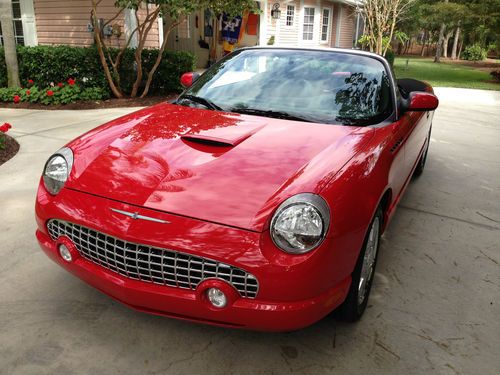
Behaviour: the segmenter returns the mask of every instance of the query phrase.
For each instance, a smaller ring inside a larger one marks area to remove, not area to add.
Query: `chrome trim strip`
[[[141,215],[136,212],[133,213],[117,209],[111,208],[111,210],[117,213],[124,215],[133,219],[136,220],[138,219],[143,220],[160,223],[165,224],[170,224],[170,222],[168,221],[163,220]]]

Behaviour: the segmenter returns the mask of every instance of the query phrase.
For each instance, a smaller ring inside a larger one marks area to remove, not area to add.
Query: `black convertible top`
[[[428,89],[429,85],[425,82],[410,78],[403,78],[401,79],[397,79],[397,83],[403,96],[407,98],[409,93],[413,91],[417,91],[426,92]]]

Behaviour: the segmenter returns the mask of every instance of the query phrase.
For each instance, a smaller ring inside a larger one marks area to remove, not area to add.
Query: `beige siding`
[[[278,43],[279,45],[288,46],[296,46],[298,42],[298,36],[299,26],[300,18],[299,20],[300,10],[300,1],[291,1],[286,3],[281,1],[281,17],[279,21],[279,26],[276,32],[277,33]],[[293,22],[291,26],[287,26],[287,5],[295,6]]]
[[[38,43],[41,45],[57,45],[88,46],[93,44],[93,40],[92,33],[87,31],[87,25],[90,21],[91,0],[68,0],[64,1],[56,0],[34,0],[35,15],[36,19]],[[115,16],[118,11],[114,6],[114,0],[102,0],[98,8],[98,16],[106,21]],[[107,39],[110,46],[123,46],[124,40],[124,19],[123,14],[110,23],[121,26],[122,34],[120,38],[113,36]],[[156,22],[150,32],[145,47],[158,48],[158,26]],[[140,15],[141,19],[144,17],[145,11],[142,11]]]
[[[275,45],[276,43],[276,38],[277,20],[276,20],[271,17],[271,13],[272,7],[275,2],[274,2],[270,0],[268,2],[268,11],[266,17],[267,15],[267,37],[266,44],[267,44],[269,40],[273,35],[275,38]]]
[[[353,48],[353,37],[355,30],[355,16],[354,9],[351,7],[343,5],[341,29],[340,31],[339,46],[341,48]]]
[[[306,46],[315,47],[319,46],[326,47],[326,46],[335,47],[337,38],[337,25],[339,22],[339,12],[342,7],[340,23],[339,47],[346,48],[352,48],[352,40],[355,26],[354,11],[352,7],[334,1],[326,0],[298,0],[284,1],[268,0],[267,25],[267,32],[268,38],[275,35],[275,44],[282,46]],[[315,7],[315,30],[314,41],[302,41],[303,6]],[[324,7],[330,9],[330,29],[328,41],[326,43],[321,41],[323,11]],[[286,13],[287,5],[295,5],[295,14],[293,26],[286,26]],[[280,3],[281,17],[278,21],[271,18],[271,14],[272,6],[276,3]]]

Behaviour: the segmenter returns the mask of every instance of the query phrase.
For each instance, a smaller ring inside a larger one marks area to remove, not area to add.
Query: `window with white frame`
[[[24,45],[24,37],[22,20],[21,15],[21,9],[20,0],[12,0],[13,17],[14,35],[16,44],[20,45]],[[0,45],[3,45],[3,33],[0,24]]]
[[[294,22],[295,10],[295,6],[293,5],[287,5],[286,12],[286,26],[293,26]]]
[[[330,33],[330,29],[331,9],[329,8],[323,8],[322,13],[321,35],[320,41],[323,43],[328,43]]]
[[[303,40],[307,41],[311,41],[313,40],[314,32],[314,24],[315,12],[315,8],[311,7],[304,7],[304,11],[303,32]]]

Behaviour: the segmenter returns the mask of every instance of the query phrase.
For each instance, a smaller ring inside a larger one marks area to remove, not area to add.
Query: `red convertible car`
[[[200,76],[194,72],[183,75],[181,81],[187,88],[174,103],[162,103],[133,113],[107,123],[75,139],[48,159],[40,183],[36,201],[37,238],[42,248],[52,260],[92,286],[131,307],[145,312],[223,326],[286,332],[308,326],[334,311],[339,318],[352,322],[360,318],[366,307],[375,269],[380,238],[412,176],[422,173],[428,151],[433,112],[439,104],[430,86],[415,80],[396,80],[385,58],[361,51],[326,49],[250,48],[233,52]]]

